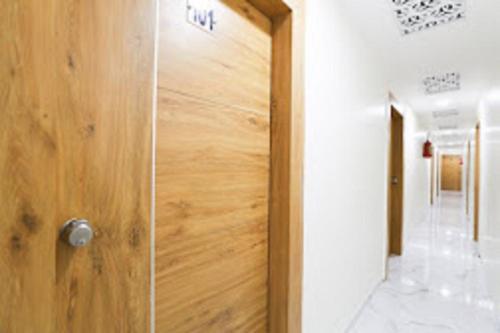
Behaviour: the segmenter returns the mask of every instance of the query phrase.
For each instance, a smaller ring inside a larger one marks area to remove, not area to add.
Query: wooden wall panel
[[[149,241],[151,176],[151,124],[154,23],[154,0],[61,1],[20,1],[0,0],[0,7],[0,172],[0,332],[147,332],[149,328]],[[73,217],[88,218],[96,231],[95,238],[88,247],[77,249],[70,248],[58,240],[59,229],[65,221]]]
[[[156,329],[161,332],[265,332],[268,324],[268,256],[270,153],[271,79],[271,21],[245,1],[228,0],[216,3],[217,26],[211,34],[185,21],[185,4],[179,1],[163,0],[160,5],[160,25],[157,146],[156,268]]]
[[[271,1],[249,0],[258,10],[272,20],[273,57],[272,70],[272,111],[271,198],[270,239],[269,246],[271,266],[269,281],[271,292],[269,296],[269,330],[273,332],[301,332],[302,250],[302,178],[303,156],[303,6],[302,0],[290,1]],[[225,106],[234,105],[249,108],[258,107],[256,100],[248,97],[255,97],[257,92],[254,88],[239,92],[237,84],[227,84],[226,73],[237,72],[245,67],[233,66],[228,70],[213,72],[218,81],[211,77],[205,81],[206,71],[202,53],[192,57],[196,50],[190,50],[180,57],[182,62],[193,65],[192,72],[183,73],[184,67],[163,72],[160,65],[160,75],[166,80],[162,82],[174,82],[179,77],[185,78],[191,75],[202,73],[200,81],[184,85],[181,81],[168,92],[163,88],[165,95],[180,92],[179,88],[192,89],[199,95],[216,104],[222,101]],[[222,1],[242,17],[252,20],[263,31],[262,18],[258,15],[242,1]],[[193,35],[186,35],[183,27],[172,21],[169,23],[177,26],[177,32],[183,36],[177,40],[183,44],[177,45],[177,51],[186,50],[186,40],[195,40],[197,44],[205,48],[206,35],[198,34],[203,37],[199,40]],[[232,58],[248,59],[249,55],[243,54],[241,48],[232,48],[230,44],[221,44],[219,55],[229,52]],[[240,29],[233,29],[235,33],[226,31],[224,26],[218,34],[234,37],[232,42],[253,38],[254,34],[239,35]],[[241,74],[258,82],[255,71],[250,73]],[[160,40],[160,45],[168,48],[168,42]],[[212,38],[215,44],[224,40],[220,38]],[[162,103],[173,102],[171,98],[160,102],[160,109]],[[254,40],[245,43],[251,46],[257,45]],[[166,316],[160,309],[156,315]],[[165,9],[173,3],[164,2]],[[181,75],[171,75],[177,69]],[[223,19],[236,24],[223,15]],[[159,28],[169,29],[168,24]],[[160,299],[156,304],[163,307]],[[192,63],[195,61],[202,61],[197,65]],[[162,90],[162,85],[160,81],[160,95]],[[208,85],[210,90],[202,89]],[[172,10],[161,11],[165,14]],[[160,62],[163,55],[160,50]],[[203,108],[210,108],[207,104]]]

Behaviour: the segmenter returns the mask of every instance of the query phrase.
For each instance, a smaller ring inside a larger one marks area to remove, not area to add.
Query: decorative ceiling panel
[[[425,78],[423,81],[424,88],[426,94],[434,94],[441,93],[449,91],[460,90],[461,86],[460,78],[461,78],[459,73],[446,73],[446,74],[430,76]]]
[[[400,29],[403,35],[407,35],[412,33],[455,21],[460,19],[465,18],[465,0],[389,0],[392,2],[396,16],[400,26]]]

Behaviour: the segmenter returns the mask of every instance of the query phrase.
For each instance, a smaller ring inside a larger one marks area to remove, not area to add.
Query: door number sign
[[[215,12],[213,2],[212,0],[186,0],[187,8],[187,21],[192,24],[206,31],[210,32],[214,30],[216,22],[215,19]]]

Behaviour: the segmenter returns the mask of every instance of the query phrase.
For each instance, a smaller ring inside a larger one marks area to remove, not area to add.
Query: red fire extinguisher
[[[423,157],[426,158],[432,158],[433,154],[433,149],[431,141],[428,138],[427,140],[423,146]]]

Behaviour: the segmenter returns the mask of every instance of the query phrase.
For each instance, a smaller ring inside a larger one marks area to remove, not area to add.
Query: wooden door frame
[[[476,135],[475,152],[474,185],[474,230],[473,235],[474,241],[479,241],[479,222],[480,206],[479,208],[480,200],[480,131],[481,127],[479,122],[476,126]]]
[[[278,333],[301,333],[303,254],[303,187],[304,97],[303,93],[304,89],[304,5],[303,0],[247,0],[272,21],[272,67],[271,90],[271,152],[269,230],[269,297],[268,312],[269,332]]]
[[[392,193],[392,164],[394,156],[392,149],[392,134],[393,136],[392,129],[393,119],[392,115],[393,111],[401,117],[402,121],[402,135],[401,139],[402,151],[400,158],[401,158],[401,165],[402,167],[400,180],[401,190],[401,200],[402,204],[401,215],[401,238],[400,251],[402,254],[403,244],[403,238],[404,216],[404,116],[393,103],[390,103],[389,114],[389,138],[388,171],[388,176],[387,183],[388,181],[387,194],[387,256],[391,256],[391,211],[393,198]]]

